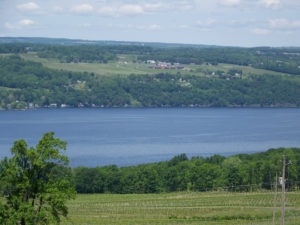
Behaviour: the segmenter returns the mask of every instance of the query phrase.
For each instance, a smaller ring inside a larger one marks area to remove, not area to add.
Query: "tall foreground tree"
[[[68,158],[63,153],[66,149],[66,142],[54,137],[54,132],[45,133],[35,148],[28,148],[27,143],[23,140],[16,141],[11,149],[12,158],[6,158],[0,162],[0,192],[2,200],[0,196],[0,224],[18,224],[22,225],[31,224],[59,224],[61,216],[67,216],[68,210],[65,204],[66,200],[70,199],[75,197],[75,190],[72,184],[72,175]]]

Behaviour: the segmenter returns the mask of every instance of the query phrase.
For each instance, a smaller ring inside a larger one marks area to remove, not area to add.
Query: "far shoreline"
[[[233,108],[240,109],[277,109],[292,108],[299,109],[300,107],[300,106],[292,105],[288,105],[283,104],[279,105],[262,105],[264,106],[258,105],[240,105],[218,106],[203,106],[205,105],[198,106],[200,105],[194,106],[196,105],[190,106],[88,106],[78,107],[70,106],[58,107],[60,106],[54,107],[49,106],[39,107],[34,107],[18,108],[20,109],[14,108],[0,108],[0,111],[20,111],[41,110],[54,110],[59,109],[57,110],[66,109],[173,109],[171,108],[178,109],[199,109],[203,108],[210,109],[217,109],[219,108],[224,109],[228,108],[229,109],[235,109]]]

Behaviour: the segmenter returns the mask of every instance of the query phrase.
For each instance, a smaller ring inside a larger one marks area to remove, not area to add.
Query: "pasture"
[[[175,74],[179,73],[183,75],[210,76],[215,76],[212,74],[216,74],[221,71],[227,73],[231,70],[237,70],[242,71],[244,77],[251,75],[289,75],[282,73],[262,69],[258,69],[248,66],[244,66],[228,64],[208,65],[203,64],[201,65],[191,65],[181,64],[185,69],[164,69],[150,68],[154,66],[137,61],[134,55],[119,55],[117,61],[111,61],[107,63],[61,63],[58,59],[40,58],[36,53],[32,52],[30,53],[20,55],[23,59],[37,62],[41,63],[46,67],[54,69],[70,71],[75,72],[85,72],[92,73],[96,74],[100,76],[125,75],[135,74],[139,75],[152,74],[164,73]]]
[[[128,195],[106,194],[100,194],[78,195],[76,199],[68,203],[69,211],[69,215],[67,219],[63,219],[62,224],[84,225],[101,224],[131,224],[165,224],[163,225],[184,224],[227,225],[257,225],[280,224],[281,210],[281,194],[277,193],[276,204],[274,204],[274,192],[265,192],[246,193],[220,192],[192,192],[161,194],[132,194]],[[285,221],[285,225],[298,225],[300,222],[300,191],[286,193]],[[275,222],[273,224],[273,214],[275,208]]]

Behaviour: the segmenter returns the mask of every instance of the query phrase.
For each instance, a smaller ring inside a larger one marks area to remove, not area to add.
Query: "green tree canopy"
[[[3,203],[0,207],[0,224],[51,224],[60,222],[60,216],[67,216],[68,211],[65,204],[66,200],[70,199],[75,197],[75,191],[72,182],[72,174],[71,170],[68,166],[69,160],[63,153],[66,149],[66,142],[54,137],[54,132],[45,133],[35,148],[28,148],[26,141],[22,140],[16,141],[11,149],[12,158],[6,158],[0,162],[0,182],[1,193],[4,199]]]

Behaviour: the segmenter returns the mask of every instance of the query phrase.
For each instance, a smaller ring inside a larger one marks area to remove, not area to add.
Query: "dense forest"
[[[227,157],[216,155],[207,158],[199,157],[194,157],[190,159],[184,154],[179,155],[174,157],[168,161],[121,168],[113,165],[109,166],[92,168],[80,167],[74,169],[74,182],[78,193],[154,193],[184,191],[216,191],[220,190],[235,191],[251,191],[263,189],[273,189],[276,182],[276,177],[282,176],[283,154],[287,163],[286,172],[286,184],[287,190],[292,190],[299,189],[300,185],[300,149],[294,148],[286,149],[282,148],[280,149],[271,149],[265,152],[252,154],[244,154]],[[276,184],[279,185],[279,180]]]
[[[162,46],[117,44],[76,44],[62,45],[58,44],[10,43],[0,43],[0,109],[21,109],[41,107],[300,107],[300,48],[269,48],[265,47],[257,48],[220,47],[212,46]],[[129,58],[137,65],[143,64],[147,61],[163,62],[172,65],[215,65],[222,63],[265,69],[259,74],[255,73],[244,75],[241,69],[232,68],[227,71],[205,69],[202,75],[196,75],[179,69],[175,72],[168,70],[155,70],[141,74],[113,75],[101,76],[93,72],[77,72],[59,69],[51,69],[40,63],[24,59],[22,56],[33,52],[39,58],[49,60],[54,59],[61,63],[70,64],[106,64],[110,62],[117,62],[120,56]],[[264,71],[276,71],[281,73],[264,74]]]

